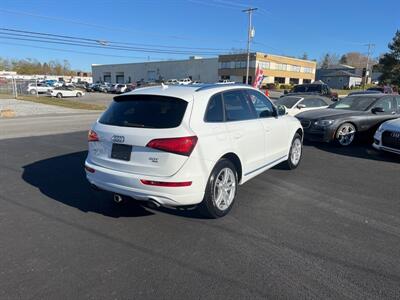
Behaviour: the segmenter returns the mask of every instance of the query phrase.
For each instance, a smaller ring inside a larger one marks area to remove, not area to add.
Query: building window
[[[287,64],[278,64],[280,63],[276,64],[276,70],[280,70],[285,71],[287,70]]]
[[[294,85],[299,84],[299,79],[297,78],[290,78],[289,82],[290,82],[291,85]]]
[[[313,68],[307,67],[303,67],[303,72],[306,73],[313,73]]]
[[[285,82],[285,77],[275,77],[274,81],[275,83],[284,84]]]
[[[259,62],[258,66],[260,67],[258,68],[265,69],[270,69],[270,62]]]
[[[311,83],[311,79],[303,79],[303,83],[306,84],[307,84]]]
[[[230,80],[230,75],[221,75],[221,80]]]
[[[227,69],[231,68],[231,62],[220,62],[220,69]]]
[[[247,64],[247,61],[235,61],[234,64],[235,68],[246,68]]]
[[[295,72],[299,72],[301,71],[301,67],[299,66],[294,65],[290,65],[289,68],[290,71]]]

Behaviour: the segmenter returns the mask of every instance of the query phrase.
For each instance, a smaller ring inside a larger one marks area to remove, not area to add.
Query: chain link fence
[[[46,89],[42,88],[40,83],[33,79],[28,80],[26,79],[4,78],[0,77],[0,95],[4,98],[16,98],[19,96],[24,96],[29,95],[33,96],[43,94],[44,96],[47,91]]]

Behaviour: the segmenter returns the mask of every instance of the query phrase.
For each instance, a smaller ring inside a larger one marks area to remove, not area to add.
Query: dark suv
[[[332,101],[337,101],[338,97],[337,93],[333,93],[327,84],[321,83],[311,83],[307,84],[302,84],[294,86],[289,92],[285,91],[284,95],[300,95],[298,94],[305,95],[317,95],[325,97]]]

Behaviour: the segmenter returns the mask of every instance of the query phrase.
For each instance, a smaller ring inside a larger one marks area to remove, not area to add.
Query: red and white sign
[[[252,86],[255,88],[259,88],[260,87],[264,77],[263,74],[263,70],[258,67],[260,66],[257,66],[256,74],[255,79],[253,82]]]

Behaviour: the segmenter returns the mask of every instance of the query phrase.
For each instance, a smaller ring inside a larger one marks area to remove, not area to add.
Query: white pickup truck
[[[40,83],[34,84],[36,83],[30,83],[27,88],[27,92],[30,94],[34,95],[37,94],[46,93],[54,89],[54,87],[44,83]]]

